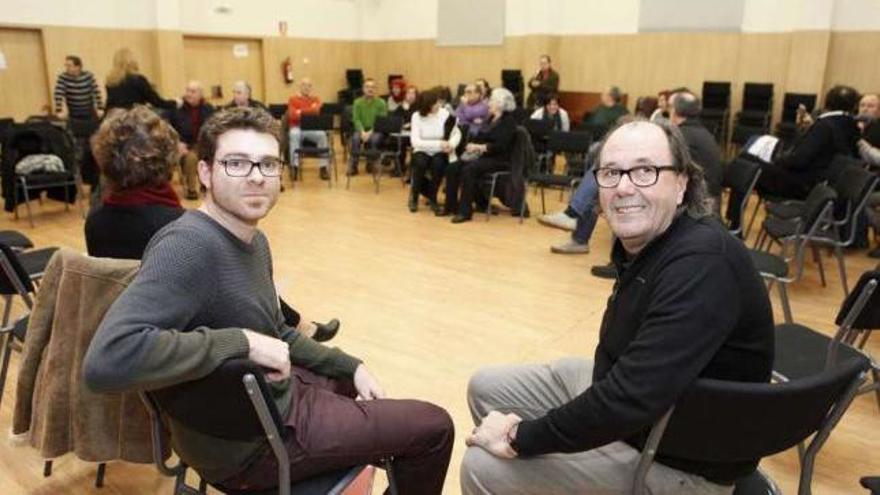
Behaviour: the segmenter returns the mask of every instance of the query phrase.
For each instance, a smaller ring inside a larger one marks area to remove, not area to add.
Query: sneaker
[[[556,212],[558,213],[546,214],[538,217],[538,222],[544,225],[555,228],[568,231],[574,231],[576,227],[576,219],[570,217],[563,212]]]
[[[611,263],[605,265],[596,265],[591,268],[591,274],[599,278],[611,279],[615,279],[617,276],[617,270],[615,266]]]
[[[590,250],[588,244],[583,244],[570,240],[562,244],[551,247],[551,252],[558,254],[588,254]]]

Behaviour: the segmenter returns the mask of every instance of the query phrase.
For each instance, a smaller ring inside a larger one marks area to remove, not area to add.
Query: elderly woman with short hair
[[[513,94],[505,88],[497,88],[492,91],[489,101],[489,121],[485,128],[467,144],[463,159],[471,159],[460,167],[452,167],[452,163],[447,171],[447,182],[452,180],[457,183],[459,174],[461,178],[461,195],[457,205],[454,200],[447,197],[446,207],[448,211],[457,206],[457,213],[452,220],[453,223],[461,223],[471,220],[476,191],[480,181],[490,173],[511,170],[511,160],[516,134],[516,122],[512,114],[516,106]]]

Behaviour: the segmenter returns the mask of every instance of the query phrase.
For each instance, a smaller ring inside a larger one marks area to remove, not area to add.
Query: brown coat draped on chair
[[[19,372],[13,421],[13,434],[27,433],[28,442],[45,458],[50,459],[72,452],[80,459],[91,462],[118,460],[141,463],[153,463],[150,422],[147,411],[136,393],[116,394],[96,394],[87,389],[82,378],[82,361],[93,336],[109,307],[133,279],[139,267],[139,261],[89,257],[63,248],[55,254],[48,265],[37,295],[24,346],[21,366]]]

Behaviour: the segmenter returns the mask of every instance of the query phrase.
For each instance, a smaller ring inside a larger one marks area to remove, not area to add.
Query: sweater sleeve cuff
[[[338,352],[338,367],[343,376],[352,378],[356,370],[359,365],[362,364],[362,361],[338,349],[333,349]]]
[[[517,452],[520,457],[527,457],[552,452],[552,449],[545,445],[546,439],[550,438],[550,434],[547,430],[546,417],[533,420],[524,420],[518,424],[516,438]]]
[[[250,347],[247,339],[243,331],[237,328],[227,328],[225,329],[218,329],[210,331],[213,343],[211,353],[212,360],[216,363],[221,363],[226,360],[239,357],[246,357],[249,353]]]

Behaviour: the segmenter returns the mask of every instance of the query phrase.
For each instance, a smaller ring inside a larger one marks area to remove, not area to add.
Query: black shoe
[[[439,217],[443,217],[448,216],[452,214],[451,211],[444,207],[440,208],[439,205],[437,210],[435,210],[435,215]]]
[[[410,197],[408,203],[408,207],[410,212],[414,213],[418,211],[418,203],[417,198]]]
[[[328,171],[327,167],[321,167],[320,170],[320,179],[325,181],[330,180],[330,175]]]
[[[467,216],[461,215],[459,214],[454,216],[451,222],[454,224],[462,223],[466,222],[471,221],[471,216]]]
[[[314,322],[317,327],[312,339],[317,342],[325,342],[334,338],[338,331],[341,325],[338,319],[334,318],[325,324]]]
[[[880,258],[880,247],[878,247],[868,252],[868,256],[872,258]]]
[[[438,205],[436,201],[432,200],[429,200],[428,204],[430,209],[436,214],[434,215],[440,216],[441,210],[440,206]]]
[[[597,277],[607,279],[615,279],[617,276],[617,271],[616,266],[610,263],[606,265],[596,265],[591,268],[591,274]]]

